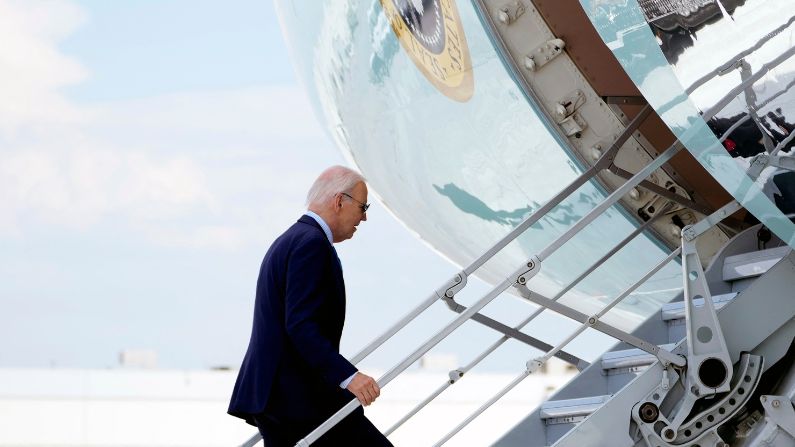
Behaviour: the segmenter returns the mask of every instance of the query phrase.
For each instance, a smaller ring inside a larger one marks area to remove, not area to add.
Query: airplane
[[[356,364],[435,302],[444,300],[456,317],[379,379],[382,388],[469,319],[539,350],[510,383],[441,439],[427,442],[439,447],[554,356],[575,365],[581,372],[493,445],[502,446],[795,446],[795,376],[793,342],[795,335],[795,224],[795,159],[790,155],[795,129],[794,3],[789,0],[405,0],[358,1],[276,0],[276,7],[297,70],[321,120],[348,162],[367,177],[375,195],[393,215],[440,253],[462,269],[354,357]],[[528,318],[514,327],[486,316],[479,311],[505,291],[528,304]],[[570,319],[576,329],[553,336],[521,330],[533,319]],[[609,336],[611,343],[594,344],[594,362],[566,350],[572,341],[595,331]],[[491,291],[467,307],[454,299],[473,274],[492,285]],[[354,400],[296,444],[308,447],[359,404]],[[487,350],[451,374],[435,395],[453,386],[493,350]],[[402,419],[408,420],[436,396],[430,396]]]

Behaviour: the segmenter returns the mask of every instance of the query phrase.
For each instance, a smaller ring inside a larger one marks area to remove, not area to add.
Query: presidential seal
[[[448,97],[458,101],[465,102],[471,98],[473,91],[473,79],[471,61],[463,29],[454,0],[380,0],[392,28],[403,48],[423,74],[437,89]]]

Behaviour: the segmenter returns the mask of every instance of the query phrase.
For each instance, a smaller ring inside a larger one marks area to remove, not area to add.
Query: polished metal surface
[[[784,152],[790,151],[795,109],[795,95],[791,89],[795,78],[794,39],[795,3],[787,0],[654,0],[622,2],[582,0],[581,4],[606,44],[652,106],[698,161],[750,212],[790,245],[795,245],[795,226],[780,210],[791,194],[787,185],[775,197],[766,196],[763,190],[766,179],[763,175],[756,184],[746,174],[743,159],[764,152],[773,152],[776,145]]]
[[[405,44],[407,36],[434,34],[434,21],[396,31],[395,16],[386,13],[393,5],[415,9],[414,2],[306,1],[276,2],[299,74],[303,78],[320,117],[347,159],[361,170],[369,180],[376,196],[404,223],[438,251],[460,265],[467,265],[584,171],[580,165],[512,80],[473,6],[469,2],[437,1],[423,4],[439,4],[443,12],[455,7],[457,20],[456,40],[443,51],[461,55],[459,67],[472,77],[472,95],[454,95],[427,79],[434,65],[431,49],[422,46],[422,39]],[[569,264],[572,258],[591,264],[635,229],[639,220],[615,206],[545,261],[544,270],[532,280],[534,288],[551,297],[580,273]],[[495,284],[516,265],[565,232],[606,196],[598,184],[590,181],[486,265],[479,277]],[[589,314],[597,311],[667,252],[655,238],[645,233],[614,257],[609,267],[583,281],[561,301]],[[677,294],[681,286],[677,266],[671,265],[605,317],[606,321],[625,330],[633,329]],[[426,55],[431,69],[418,67],[412,50]],[[543,315],[538,324],[557,324]]]
[[[633,330],[681,291],[682,275],[674,265],[647,270],[668,252],[664,243],[726,201],[702,201],[707,192],[690,190],[694,172],[714,177],[735,199],[709,227],[728,216],[730,207],[746,208],[783,240],[795,246],[795,227],[783,211],[788,183],[770,186],[773,175],[748,175],[749,157],[763,152],[787,154],[795,141],[793,39],[795,4],[782,0],[586,0],[569,15],[591,23],[618,62],[609,57],[600,74],[620,66],[656,113],[652,118],[689,151],[688,162],[697,167],[685,181],[674,169],[644,172],[644,166],[671,143],[651,144],[608,95],[640,98],[631,88],[600,94],[568,51],[569,41],[604,48],[597,38],[589,43],[552,32],[566,16],[542,11],[544,7],[560,10],[577,4],[545,1],[364,0],[277,0],[288,43],[318,113],[347,159],[368,177],[376,196],[413,231],[457,264],[484,267],[476,273],[497,286],[378,380],[385,385],[465,321],[479,316],[480,309],[517,281],[524,297],[581,322],[582,326],[548,352],[546,359],[589,328],[597,329],[662,357],[668,352]],[[667,375],[654,365],[645,373],[564,439],[561,445],[612,445],[617,438],[629,445],[626,411],[647,388],[669,385]],[[757,314],[772,324],[787,307],[757,290],[753,301],[740,295],[721,315],[740,328],[742,315]],[[673,224],[663,232],[644,232],[624,250],[610,250],[657,210],[666,210],[670,197],[681,206],[664,216]],[[727,365],[768,327],[727,331],[723,359]],[[608,169],[596,176],[583,175],[611,144],[622,146],[622,169]],[[543,362],[533,358],[522,373],[439,442],[444,443]],[[434,294],[452,299],[474,269],[468,267]],[[529,219],[562,190],[577,191],[538,220]],[[307,445],[357,405],[354,401],[298,444]],[[645,189],[620,185],[633,171],[655,176]],[[536,339],[568,331],[563,328],[547,331],[555,320],[542,313],[547,320],[530,331]],[[602,263],[605,252],[613,255],[595,275],[587,275],[581,268]],[[780,264],[772,269],[766,285],[785,277]],[[646,271],[647,283],[637,291],[630,281]],[[494,242],[525,229],[530,228],[509,245]],[[561,297],[560,301],[531,299],[530,288],[539,295]],[[687,424],[684,410],[672,425]],[[701,312],[693,298],[690,313]],[[470,365],[450,375],[460,378]],[[700,295],[710,296],[705,280]],[[678,212],[690,213],[684,224]],[[432,304],[433,295],[417,311]],[[448,387],[444,384],[426,402]]]

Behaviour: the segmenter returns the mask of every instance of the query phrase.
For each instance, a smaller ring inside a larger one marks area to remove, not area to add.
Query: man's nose
[[[362,221],[366,221],[367,219],[367,213],[366,211],[362,213],[362,217],[361,219]]]

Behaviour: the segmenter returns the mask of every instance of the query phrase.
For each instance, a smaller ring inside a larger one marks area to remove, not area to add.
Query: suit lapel
[[[330,246],[332,251],[334,267],[334,276],[336,281],[337,291],[336,295],[341,300],[341,315],[340,322],[344,321],[346,302],[345,286],[344,281],[342,265],[334,245],[330,243]],[[313,227],[318,231],[323,234],[324,238],[328,238],[325,233],[317,221],[308,215],[303,215],[297,220],[299,222],[307,224]]]
[[[334,246],[332,244],[333,255],[334,253],[334,259],[337,266],[339,270],[340,275],[342,275],[342,267],[340,259],[339,260],[338,254]]]

